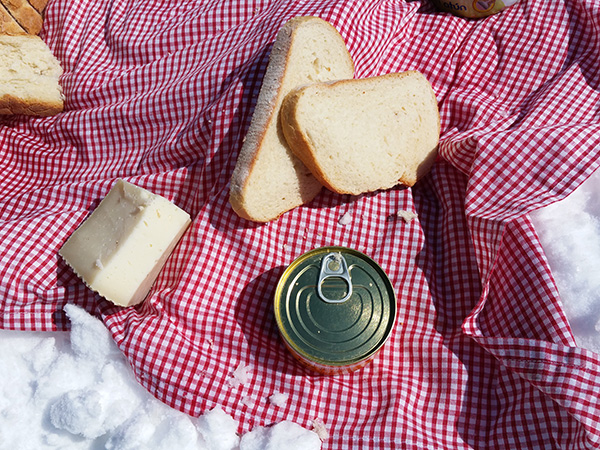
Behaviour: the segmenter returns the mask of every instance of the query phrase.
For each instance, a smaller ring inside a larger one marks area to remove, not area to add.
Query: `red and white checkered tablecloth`
[[[0,328],[47,331],[69,327],[62,306],[72,302],[101,317],[130,362],[140,383],[160,400],[194,416],[218,405],[241,422],[240,432],[287,419],[309,428],[314,418],[323,420],[331,433],[323,449],[600,449],[600,356],[576,346],[548,266],[527,212],[567,196],[600,165],[600,3],[596,0],[526,0],[488,19],[472,21],[437,12],[429,1],[379,0],[255,1],[50,0],[42,35],[62,63],[66,112],[50,118],[0,118]],[[252,113],[275,35],[285,21],[296,15],[315,15],[331,22],[346,40],[359,78],[415,68],[429,77],[439,100],[442,125],[440,157],[429,176],[411,189],[398,188],[359,197],[341,196],[324,190],[311,204],[293,210],[272,223],[257,225],[238,218],[228,204],[229,180]],[[280,341],[272,313],[272,298],[277,280],[291,260],[314,247],[342,244],[374,257],[390,276],[399,300],[398,322],[389,341],[372,364],[353,374],[321,377],[299,366]],[[123,178],[171,199],[195,219],[160,275],[148,299],[136,308],[117,308],[88,290],[57,255],[58,249],[110,189],[116,178]],[[239,365],[248,366],[249,381],[238,388],[231,385],[232,373]],[[398,210],[416,211],[419,219],[406,223],[395,215]],[[276,391],[290,396],[279,408],[266,400]],[[349,225],[337,223],[346,211],[353,217]]]

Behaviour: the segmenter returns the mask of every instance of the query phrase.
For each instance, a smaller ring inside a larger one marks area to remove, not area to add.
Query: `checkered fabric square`
[[[436,11],[428,0],[329,0],[293,2],[285,0],[167,1],[50,0],[41,34],[64,67],[65,112],[50,118],[3,117],[0,126],[0,328],[32,330],[68,329],[63,306],[72,302],[101,317],[131,364],[139,382],[162,402],[194,416],[219,405],[240,422],[240,432],[286,419],[310,428],[314,419],[322,419],[330,432],[323,449],[600,449],[600,356],[575,346],[548,264],[527,213],[569,195],[600,165],[600,3],[595,0],[525,0],[487,19],[469,20]],[[273,40],[285,20],[302,15],[317,15],[336,26],[355,60],[357,78],[413,69],[421,71],[432,83],[440,105],[442,129],[440,155],[430,174],[411,189],[398,188],[356,197],[338,195],[324,189],[314,201],[262,226],[238,218],[228,204],[229,180],[255,104]],[[389,341],[369,366],[350,374],[323,377],[300,366],[283,346],[274,321],[271,304],[275,286],[285,267],[305,251],[328,245],[346,246],[367,253],[389,274],[398,298],[398,320]],[[194,221],[167,263],[144,304],[119,309],[88,290],[57,255],[60,247],[120,177],[166,197],[191,214]],[[248,367],[249,381],[239,387],[231,383],[233,371],[241,365]],[[290,400],[278,408],[266,400],[274,393],[288,393]],[[398,210],[416,211],[418,218],[408,223],[397,217]],[[337,220],[347,212],[353,220],[343,225]]]

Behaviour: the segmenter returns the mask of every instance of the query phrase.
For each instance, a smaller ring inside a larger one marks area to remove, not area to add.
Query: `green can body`
[[[381,267],[369,257],[357,251],[343,247],[321,247],[308,252],[297,258],[283,273],[276,288],[274,306],[276,322],[284,342],[292,354],[304,365],[322,374],[332,375],[346,373],[362,368],[374,358],[391,334],[397,313],[396,297],[391,282]]]

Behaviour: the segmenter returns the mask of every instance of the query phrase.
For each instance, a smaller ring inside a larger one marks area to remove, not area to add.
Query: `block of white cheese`
[[[190,215],[166,199],[125,181],[118,180],[108,194],[79,228],[75,230],[59,251],[60,255],[82,280],[93,290],[108,300],[120,306],[128,306],[137,304],[143,301],[168,257],[191,222]]]

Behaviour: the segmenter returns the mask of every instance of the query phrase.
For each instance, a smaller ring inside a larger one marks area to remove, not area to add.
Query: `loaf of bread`
[[[285,99],[281,108],[281,122],[284,135],[292,150],[304,163],[324,186],[335,192],[354,195],[390,188],[399,184],[411,186],[429,170],[436,158],[440,129],[440,121],[436,97],[428,80],[420,72],[409,71],[368,78],[338,81],[330,83],[315,83],[295,89]]]
[[[230,191],[230,204],[239,216],[257,222],[265,222],[275,219],[285,212],[310,201],[318,194],[322,186],[305,166],[290,150],[282,133],[279,118],[280,105],[287,93],[298,86],[312,82],[352,78],[354,71],[354,64],[343,39],[334,27],[324,20],[314,17],[297,17],[285,23],[277,36],[272,48],[269,61],[247,135],[240,151],[231,180]]]
[[[43,23],[43,13],[46,6],[47,0],[0,0],[0,34],[9,34],[13,35],[20,34],[32,34],[37,35],[41,31]]]
[[[61,65],[44,41],[39,36],[22,34],[24,35],[0,35],[0,115],[21,114],[40,116],[48,116],[56,114],[63,110],[63,97],[59,79],[63,72]]]

